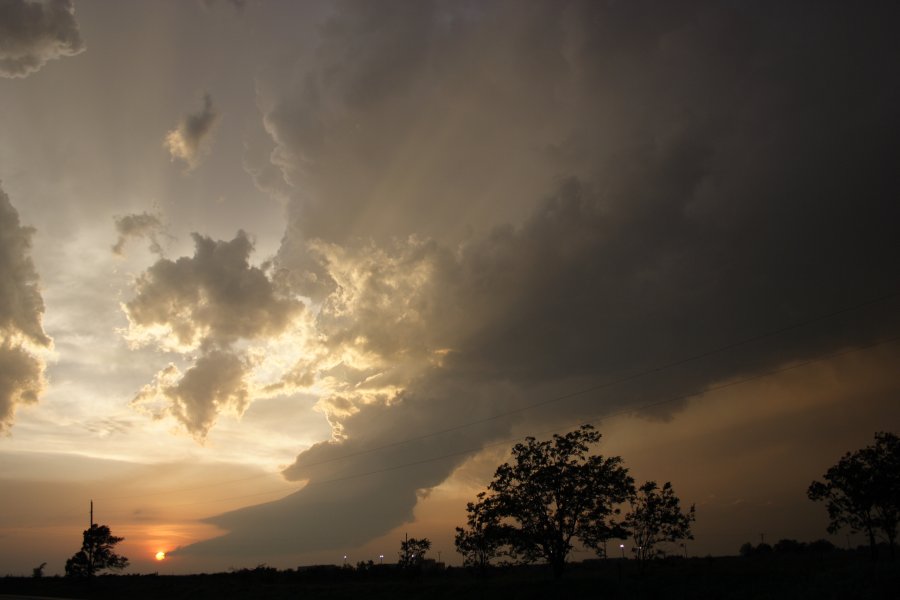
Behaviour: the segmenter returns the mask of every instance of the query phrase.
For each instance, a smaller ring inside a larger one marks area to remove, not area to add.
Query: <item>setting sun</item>
[[[158,551],[155,555],[155,559],[158,561],[162,561],[166,557],[166,553],[163,551]]]

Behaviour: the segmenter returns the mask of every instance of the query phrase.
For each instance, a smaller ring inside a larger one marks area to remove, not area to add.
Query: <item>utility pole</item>
[[[90,518],[89,529],[93,527],[94,523],[93,516],[93,502],[91,498],[90,503]]]

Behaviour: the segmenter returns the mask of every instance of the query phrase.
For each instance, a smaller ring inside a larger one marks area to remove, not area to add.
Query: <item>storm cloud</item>
[[[73,56],[84,51],[85,45],[80,35],[79,28],[74,16],[74,3],[70,0],[50,0],[46,2],[38,2],[30,0],[0,0],[0,76],[12,78],[21,78],[37,71],[48,61],[65,56]]]
[[[50,348],[52,341],[43,330],[42,321],[45,306],[40,291],[38,275],[30,256],[31,240],[34,230],[20,225],[18,212],[12,205],[7,194],[0,189],[0,335],[3,339],[0,343],[0,433],[8,432],[13,422],[15,410],[18,405],[35,403],[44,388],[44,361],[35,351],[44,348]]]
[[[331,357],[344,357],[329,369],[301,364],[292,376],[313,374],[330,391],[319,403],[334,426],[335,439],[311,447],[284,474],[309,483],[307,488],[280,501],[213,518],[230,533],[184,552],[299,551],[368,540],[411,518],[418,493],[442,482],[467,456],[512,432],[559,425],[701,392],[717,382],[759,373],[830,351],[864,345],[900,332],[896,302],[898,241],[900,175],[890,162],[898,153],[900,84],[887,75],[900,46],[890,27],[898,9],[889,2],[861,12],[842,4],[602,3],[591,2],[465,3],[343,3],[322,27],[317,52],[260,82],[259,104],[274,146],[272,161],[293,190],[286,236],[276,262],[291,290],[317,303],[316,331]],[[577,395],[560,411],[519,409],[806,321],[816,323],[599,393]],[[819,322],[816,318],[877,298],[882,300]],[[651,415],[663,419],[683,404],[673,401]]]
[[[170,154],[172,160],[179,160],[185,163],[188,171],[196,168],[210,151],[211,136],[219,119],[218,113],[214,110],[211,95],[205,94],[203,101],[203,107],[199,112],[185,115],[176,127],[167,133],[163,144]]]

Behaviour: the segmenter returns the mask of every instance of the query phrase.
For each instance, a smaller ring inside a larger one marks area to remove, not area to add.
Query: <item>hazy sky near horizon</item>
[[[394,559],[403,533],[432,538],[443,559],[456,563],[452,528],[465,522],[464,509],[521,436],[546,437],[592,421],[604,435],[599,452],[621,455],[637,479],[668,480],[698,514],[693,553],[734,553],[742,541],[824,537],[825,509],[806,500],[805,489],[846,451],[869,444],[875,431],[900,429],[900,203],[900,85],[896,3],[774,2],[381,1],[377,2],[0,0],[0,567],[20,574],[45,561],[54,573],[78,547],[92,497],[97,519],[122,536],[132,572],[222,570],[231,567]],[[173,553],[164,564],[151,560],[159,549]]]

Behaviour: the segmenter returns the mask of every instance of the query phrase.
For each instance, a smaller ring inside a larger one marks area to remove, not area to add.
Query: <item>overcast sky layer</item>
[[[265,563],[279,567],[394,557],[404,533],[432,539],[443,560],[457,564],[452,531],[517,439],[546,436],[592,421],[604,435],[598,452],[622,456],[636,479],[671,480],[683,502],[698,505],[693,554],[734,553],[744,541],[825,538],[826,511],[806,500],[805,489],[846,451],[869,444],[875,431],[900,429],[900,204],[900,111],[896,3],[806,2],[282,2],[0,1],[0,481],[0,563],[13,574],[46,562],[55,573],[78,547],[92,497],[98,520],[120,535],[133,572],[218,570]],[[172,553],[162,567],[151,559],[158,550]]]

